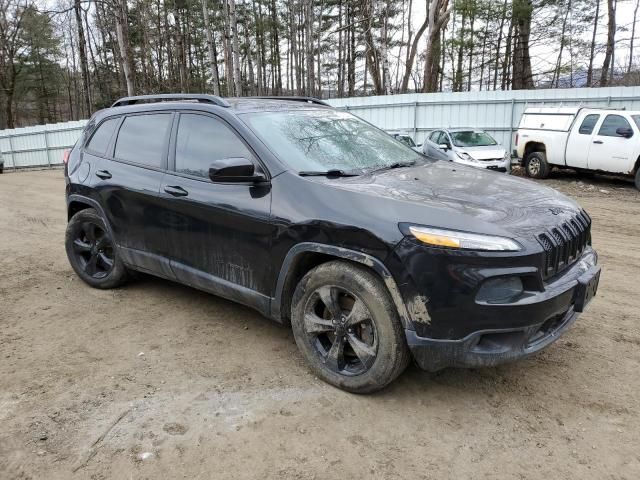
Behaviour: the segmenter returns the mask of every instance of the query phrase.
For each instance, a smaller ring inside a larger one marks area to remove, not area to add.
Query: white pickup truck
[[[603,172],[627,175],[635,179],[635,185],[640,191],[640,111],[633,111],[571,107],[534,107],[526,109],[521,119],[515,141],[517,148],[515,155],[520,159],[527,175],[534,178],[546,178],[552,166],[572,168],[578,170]]]

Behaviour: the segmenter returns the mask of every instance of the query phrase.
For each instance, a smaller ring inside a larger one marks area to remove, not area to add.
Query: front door
[[[638,132],[634,125],[632,126],[628,119],[622,115],[616,114],[608,114],[605,118],[598,130],[597,134],[593,136],[588,158],[588,168],[590,169],[616,173],[628,173],[633,167],[635,160],[633,157],[636,143],[638,139]],[[618,128],[632,129],[633,135],[629,137],[622,136],[617,133]]]
[[[165,237],[165,255],[171,259],[172,270],[180,281],[234,300],[262,308],[261,302],[267,302],[270,288],[270,247],[274,230],[270,220],[271,198],[271,184],[212,183],[208,175],[209,165],[216,159],[243,157],[254,161],[258,169],[262,168],[255,155],[230,126],[217,116],[201,113],[182,113],[174,130],[170,158],[170,170],[163,179],[160,190],[164,221],[171,225]]]

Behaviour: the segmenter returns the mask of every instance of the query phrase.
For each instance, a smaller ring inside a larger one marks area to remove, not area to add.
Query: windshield
[[[411,163],[422,159],[423,157],[389,135],[348,113],[334,110],[321,109],[288,111],[249,113],[242,115],[242,119],[247,123],[261,140],[284,162],[297,171],[324,171],[332,169],[347,171],[376,169],[400,163]]]
[[[460,147],[469,147],[488,146],[497,145],[497,141],[484,131],[473,131],[464,131],[450,132],[454,145]]]

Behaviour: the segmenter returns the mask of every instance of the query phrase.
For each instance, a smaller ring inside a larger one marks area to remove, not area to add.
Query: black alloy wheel
[[[78,263],[87,275],[95,279],[101,279],[106,277],[113,270],[115,261],[114,249],[113,244],[108,234],[104,231],[102,227],[88,221],[81,224],[81,228],[77,230],[73,244],[73,250],[76,256]]]
[[[350,376],[359,375],[367,371],[374,363],[377,355],[378,343],[378,335],[371,314],[362,299],[358,298],[355,294],[341,287],[330,285],[321,287],[315,290],[306,303],[304,317],[304,328],[309,340],[327,368],[336,373]]]

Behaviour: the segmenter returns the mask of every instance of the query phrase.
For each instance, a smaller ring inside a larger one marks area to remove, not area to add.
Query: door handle
[[[595,144],[603,144],[603,141],[599,140],[596,140],[592,142]]]
[[[98,170],[95,175],[102,179],[106,180],[107,179],[111,179],[112,177],[112,176],[109,171],[105,170]]]
[[[164,186],[164,191],[169,194],[176,197],[187,196],[188,196],[188,192],[183,188],[179,186],[166,186],[165,188]]]

